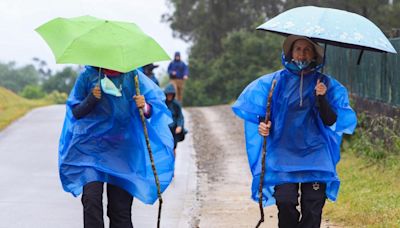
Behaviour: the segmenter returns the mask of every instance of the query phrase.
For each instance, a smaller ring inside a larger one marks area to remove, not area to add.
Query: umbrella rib
[[[122,42],[117,42],[117,44],[121,53],[121,61],[125,67],[126,59],[124,54],[124,50]],[[115,26],[119,26],[118,27],[123,29],[128,32],[130,32],[129,30],[123,27],[118,25],[118,23],[114,23],[111,21],[110,21],[107,23],[111,23]],[[112,33],[116,40],[117,40],[118,36],[112,31]],[[113,28],[112,26],[111,28]]]
[[[126,28],[115,22],[111,21],[108,22],[111,23],[117,27],[118,27],[124,30],[129,33],[133,34],[137,34],[136,33]],[[148,39],[150,39],[156,43],[157,43],[154,39],[147,34],[142,31],[136,24],[132,23],[126,23],[132,26],[138,27],[137,28],[142,34],[146,35]],[[123,52],[123,48],[121,45],[121,49]],[[127,60],[123,59],[122,61],[124,62]],[[155,61],[150,61],[152,62],[145,63],[147,64]],[[160,60],[162,60],[161,58]]]
[[[132,32],[130,30],[124,27],[119,24],[112,21],[107,22],[110,23],[111,23],[117,27],[118,27],[127,31],[128,32]],[[127,23],[129,24],[137,27],[137,29],[141,31],[140,29],[136,24],[132,23]]]

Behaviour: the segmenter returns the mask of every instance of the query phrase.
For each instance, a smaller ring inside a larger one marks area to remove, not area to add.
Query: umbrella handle
[[[324,73],[324,69],[326,62],[326,56],[327,46],[328,46],[326,42],[324,45],[324,51],[323,62],[323,66],[321,68],[321,73],[323,74]]]
[[[99,67],[99,68],[98,72],[99,70],[98,77],[98,85],[101,86],[101,74],[102,68]]]
[[[267,147],[267,138],[268,137],[264,136],[262,151],[262,171],[260,176],[259,193],[259,201],[260,215],[260,219],[256,226],[256,228],[258,228],[264,220],[264,212],[262,203],[263,193],[263,188],[265,172],[266,149]],[[265,118],[265,123],[268,123],[270,119],[271,107],[272,97],[277,81],[275,78],[272,82],[267,101],[267,106]]]
[[[364,49],[362,49],[359,54],[358,60],[357,61],[357,65],[360,65],[361,59],[364,52]]]
[[[153,155],[151,148],[146,122],[146,118],[145,118],[143,109],[141,108],[140,107],[139,111],[143,127],[145,138],[146,144],[148,151],[151,163],[151,165],[155,180],[157,188],[157,192],[159,201],[159,206],[158,215],[157,226],[158,228],[160,227],[161,215],[162,206],[163,200],[162,200],[160,184],[155,165]],[[138,96],[140,95],[140,91],[138,75],[135,75],[134,80],[135,81],[136,95]]]

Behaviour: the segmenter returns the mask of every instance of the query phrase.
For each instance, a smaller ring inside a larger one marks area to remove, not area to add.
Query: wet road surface
[[[258,204],[250,199],[251,174],[248,166],[244,143],[242,121],[234,117],[228,105],[220,106],[196,108],[189,108],[185,114],[186,126],[189,132],[184,142],[178,144],[176,163],[175,178],[163,195],[162,227],[174,228],[179,227],[200,227],[204,228],[221,227],[254,227],[259,218]],[[21,228],[74,228],[83,227],[82,209],[80,197],[75,198],[70,194],[63,191],[59,180],[57,164],[58,155],[57,148],[65,111],[65,106],[60,105],[35,109],[11,125],[0,133],[0,228],[12,227]],[[156,227],[158,201],[153,205],[145,205],[135,199],[132,209],[133,221],[135,228]],[[277,213],[276,206],[265,208],[266,222],[260,227],[277,227]],[[109,221],[105,215],[106,227]],[[106,208],[106,199],[104,199],[104,208]],[[334,227],[326,225],[322,227]]]

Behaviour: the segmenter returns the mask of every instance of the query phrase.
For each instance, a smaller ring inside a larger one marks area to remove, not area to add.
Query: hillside
[[[3,87],[0,87],[0,130],[4,129],[8,124],[22,116],[30,110],[36,107],[43,106],[48,104],[48,102],[41,100],[28,100],[21,97],[9,90]]]

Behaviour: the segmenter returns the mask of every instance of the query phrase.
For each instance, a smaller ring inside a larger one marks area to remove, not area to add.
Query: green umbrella
[[[36,30],[43,38],[47,43],[55,56],[57,63],[69,63],[89,65],[110,69],[122,72],[127,72],[150,63],[170,59],[166,52],[161,48],[159,44],[141,30],[136,24],[124,22],[104,20],[89,16],[83,16],[72,18],[56,18],[40,26]]]

